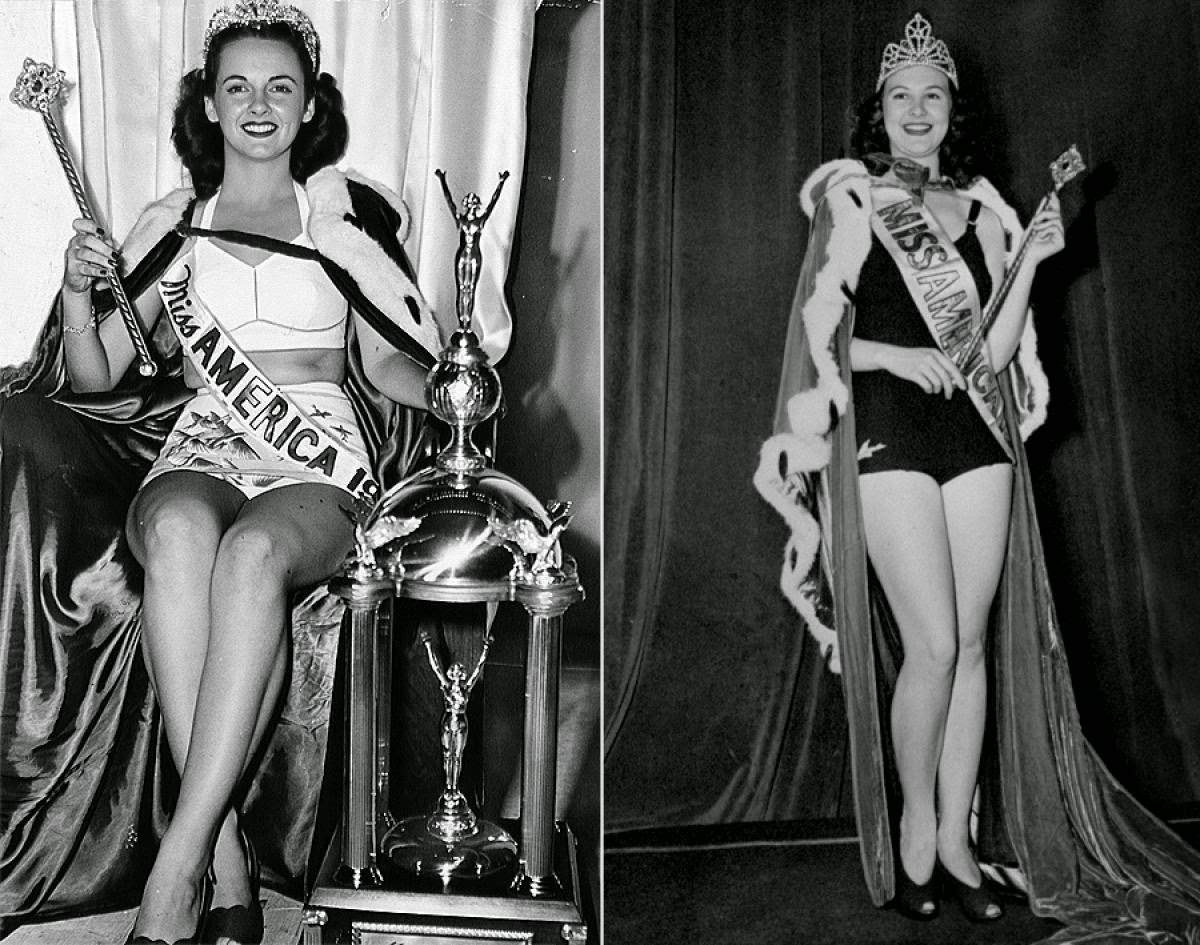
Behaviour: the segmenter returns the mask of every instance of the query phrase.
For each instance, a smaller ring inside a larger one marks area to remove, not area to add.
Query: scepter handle
[[[82,216],[89,221],[95,220],[84,188],[53,115],[53,106],[62,93],[65,85],[65,73],[48,65],[26,57],[16,83],[9,97],[12,102],[20,107],[38,112],[41,116]],[[111,288],[138,362],[139,374],[147,377],[155,375],[158,369],[151,356],[139,322],[122,284],[119,274],[115,268],[108,271],[105,277]]]
[[[1011,263],[1007,268],[1000,284],[992,295],[975,333],[962,361],[963,366],[969,365],[981,347],[994,324],[1015,280],[1017,272],[1028,250],[1031,240],[1032,229],[1027,229],[1024,234]],[[1043,197],[1034,214],[1034,218],[1045,209],[1054,192]]]
[[[155,375],[158,369],[151,356],[139,322],[117,271],[113,269],[104,276],[110,286],[124,325],[134,348],[140,375],[148,377]],[[51,113],[48,109],[41,112],[47,130],[82,216],[89,220],[95,220],[81,180],[75,168],[64,140]]]
[[[1015,280],[1016,274],[1026,254],[1032,238],[1032,229],[1028,228],[1023,235],[1021,242],[998,287],[993,294],[976,330],[958,363],[960,369],[965,370],[971,363],[983,345],[987,336],[994,324]],[[1072,145],[1049,164],[1054,188],[1043,197],[1034,214],[1034,219],[1044,211],[1053,197],[1069,182],[1086,170],[1086,166],[1076,146]]]

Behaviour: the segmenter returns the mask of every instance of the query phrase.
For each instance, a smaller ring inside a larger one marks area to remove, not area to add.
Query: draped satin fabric
[[[0,915],[44,914],[118,901],[142,880],[163,826],[176,780],[159,734],[158,716],[140,653],[140,571],[124,540],[125,512],[188,390],[182,383],[180,357],[164,319],[155,327],[153,348],[162,353],[163,377],[146,380],[132,369],[111,393],[71,394],[61,357],[60,315],[55,311],[45,326],[35,360],[0,377],[0,479],[4,533],[2,641],[5,656],[0,721],[0,767],[4,797],[0,827]],[[247,831],[260,854],[266,878],[295,891],[310,857],[321,796],[341,605],[318,587],[297,603],[291,614],[292,676],[279,718],[257,760],[241,806]],[[358,358],[350,357],[346,387],[360,415],[383,481],[392,483],[420,458],[423,439],[417,411],[391,409],[363,378]],[[134,298],[154,280],[184,241],[170,232],[131,273],[126,285]]]
[[[150,383],[131,373],[109,394],[72,395],[64,387],[56,314],[50,314],[27,364],[0,371],[0,647],[4,656],[0,710],[0,916],[46,915],[137,900],[176,785],[139,648],[141,574],[124,541],[124,513],[185,392],[177,365]],[[322,69],[339,77],[352,132],[347,164],[403,194],[413,217],[407,244],[420,286],[438,315],[453,312],[453,258],[458,235],[431,169],[445,167],[457,198],[470,189],[488,197],[501,169],[513,173],[484,233],[485,266],[476,302],[507,313],[502,292],[516,216],[524,142],[524,111],[533,25],[534,1],[506,0],[483,8],[453,4],[303,3],[323,37]],[[99,216],[122,235],[145,203],[181,183],[167,135],[178,76],[198,60],[203,27],[216,3],[79,2],[46,4],[56,63],[79,78],[67,115],[68,138],[77,143]],[[326,759],[340,604],[319,593],[292,602],[292,677],[280,717],[245,789],[245,819],[269,881],[299,895],[312,848]],[[392,482],[418,459],[420,438],[370,405],[375,394],[352,356],[347,384]],[[49,291],[37,298],[7,299],[6,313],[41,321]],[[154,347],[170,351],[169,327],[159,324]]]

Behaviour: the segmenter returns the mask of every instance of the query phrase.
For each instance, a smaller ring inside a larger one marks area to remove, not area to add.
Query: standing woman
[[[904,650],[890,706],[891,734],[901,793],[896,907],[907,915],[925,919],[936,915],[935,867],[971,919],[995,919],[1003,911],[985,886],[971,849],[969,826],[984,731],[987,683],[984,659],[988,616],[999,580],[1007,542],[1014,454],[995,375],[1007,368],[1016,353],[1026,321],[1031,283],[1038,264],[1064,247],[1057,197],[1031,221],[1032,240],[979,354],[966,363],[958,360],[1005,268],[1005,236],[998,214],[969,192],[974,142],[956,105],[957,73],[944,43],[930,39],[928,23],[916,15],[907,45],[888,46],[874,95],[860,106],[852,147],[863,159],[882,149],[884,172],[870,183],[872,244],[859,276],[853,332],[849,348],[863,525],[869,557],[896,622]]]
[[[178,800],[144,891],[133,941],[258,941],[263,934],[254,854],[237,820],[238,785],[273,719],[290,663],[286,618],[290,592],[331,575],[352,546],[354,503],[372,498],[385,456],[402,473],[416,451],[425,372],[439,338],[394,235],[399,216],[380,195],[329,168],[344,152],[348,133],[334,79],[319,70],[319,40],[307,15],[286,3],[243,1],[215,12],[205,35],[204,65],[183,78],[171,136],[196,188],[175,231],[166,235],[128,280],[138,316],[149,334],[167,320],[176,332],[187,399],[130,510],[126,529],[133,552],[145,570],[143,648],[181,780]],[[61,301],[65,367],[74,391],[110,391],[130,365],[134,349],[116,317],[97,323],[92,301],[95,284],[117,261],[117,247],[93,222],[78,220],[68,248]],[[368,444],[359,417],[373,417]],[[389,291],[394,310],[383,315]]]
[[[1015,214],[986,181],[972,174],[982,143],[973,138],[953,59],[923,16],[913,15],[903,41],[884,50],[875,93],[860,106],[851,148],[862,160],[829,161],[808,177],[800,196],[812,227],[789,325],[774,434],[764,445],[754,483],[792,527],[782,575],[782,588],[819,642],[836,647],[844,682],[857,815],[865,878],[873,901],[922,920],[935,918],[944,892],[974,921],[991,921],[1003,913],[979,863],[1018,868],[1033,911],[1069,923],[1082,940],[1158,941],[1157,932],[1200,935],[1200,857],[1134,801],[1109,774],[1081,733],[1041,548],[1022,440],[1045,418],[1046,388],[1027,306],[1036,266],[1065,245],[1057,200],[1050,200],[1030,223],[1026,254],[1015,253],[1023,235]],[[1011,266],[1011,286],[980,346],[981,312]],[[985,727],[995,731],[988,779],[979,779]]]

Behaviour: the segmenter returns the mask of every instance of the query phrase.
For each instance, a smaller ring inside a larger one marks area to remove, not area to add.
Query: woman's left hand
[[[1058,195],[1052,195],[1045,208],[1030,223],[1031,238],[1026,258],[1029,263],[1035,265],[1065,248],[1065,238]]]

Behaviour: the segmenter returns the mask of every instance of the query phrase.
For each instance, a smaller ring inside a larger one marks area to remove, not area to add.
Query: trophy
[[[516,866],[517,844],[510,834],[498,825],[476,816],[458,785],[467,737],[467,703],[469,695],[481,676],[492,640],[490,632],[486,630],[481,652],[471,674],[457,661],[444,669],[429,631],[423,627],[419,637],[445,700],[441,734],[445,787],[430,815],[419,815],[403,819],[384,837],[382,851],[394,863],[415,876],[435,876],[447,885],[452,878],[482,878]]]
[[[49,65],[26,58],[16,84],[10,95],[10,100],[19,106],[40,113],[82,216],[90,221],[95,219],[83,186],[55,120],[53,110],[65,88],[65,73]],[[115,268],[107,272],[106,279],[110,285],[125,327],[132,342],[140,375],[148,377],[157,374],[157,367],[150,355],[141,327],[125,291],[118,273]]]
[[[571,519],[569,502],[540,503],[524,486],[493,468],[491,459],[472,440],[473,429],[493,416],[501,403],[501,382],[472,328],[476,288],[481,268],[480,235],[509,174],[503,172],[487,206],[473,192],[465,195],[459,212],[441,170],[436,171],[460,237],[455,262],[457,328],[424,381],[428,410],[450,427],[451,438],[432,464],[392,487],[356,528],[356,548],[332,588],[350,604],[351,713],[361,721],[350,724],[347,793],[351,800],[343,821],[343,843],[337,875],[344,886],[380,888],[389,882],[380,867],[387,860],[412,879],[437,878],[448,892],[452,883],[500,876],[516,897],[573,897],[574,883],[557,863],[554,806],[558,675],[562,613],[583,596],[573,560],[561,551],[558,538]],[[432,811],[392,822],[387,806],[386,706],[388,656],[371,650],[384,645],[374,614],[390,595],[428,601],[467,603],[517,601],[530,615],[526,672],[526,719],[520,844],[503,828],[476,815],[459,787],[467,730],[467,704],[481,677],[492,641],[490,628],[485,628],[481,653],[470,668],[453,658],[443,663],[433,636],[423,627],[418,638],[445,702],[440,733],[445,786]]]

